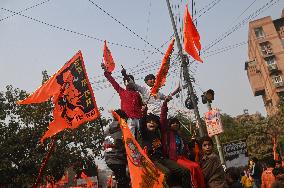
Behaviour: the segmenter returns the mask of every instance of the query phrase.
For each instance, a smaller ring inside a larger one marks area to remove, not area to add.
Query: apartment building
[[[277,112],[280,98],[284,98],[284,8],[281,16],[279,19],[274,20],[269,16],[256,20],[249,22],[248,41],[248,60],[245,64],[245,68],[252,90],[254,96],[261,96],[268,115],[272,115]]]

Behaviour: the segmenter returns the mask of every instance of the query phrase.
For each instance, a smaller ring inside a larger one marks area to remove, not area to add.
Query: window
[[[282,83],[282,77],[279,75],[275,76],[274,77],[273,75],[272,80],[274,84]]]
[[[261,51],[264,56],[271,55],[273,54],[272,47],[271,49],[271,44],[269,42],[265,42],[260,44]]]
[[[261,38],[264,37],[264,32],[262,28],[263,27],[257,27],[259,28],[255,28],[254,31],[257,38]]]
[[[275,65],[276,64],[275,57],[274,56],[270,56],[270,57],[265,58],[265,60],[268,66],[271,65]]]

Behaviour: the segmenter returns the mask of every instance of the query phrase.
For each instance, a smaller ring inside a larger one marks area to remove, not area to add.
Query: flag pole
[[[102,131],[102,132],[104,135],[103,124],[101,117],[99,117],[99,123],[101,127]]]
[[[183,54],[182,46],[180,40],[177,30],[173,15],[170,5],[170,4],[169,0],[166,0],[168,9],[170,16],[172,25],[177,43],[177,46],[179,50],[179,55],[182,62],[183,75],[186,82],[188,86],[188,93],[190,96],[194,109],[195,116],[199,126],[198,131],[199,129],[199,136],[202,137],[205,135],[203,128],[203,126],[199,112],[195,95],[191,81],[188,68],[188,58],[187,56]]]
[[[57,140],[55,137],[55,135],[52,139],[52,142],[50,143],[50,147],[48,152],[44,159],[43,160],[41,164],[41,166],[36,180],[32,188],[36,188],[42,177],[43,172],[45,169],[47,163],[50,158],[51,155],[55,147],[55,144]]]

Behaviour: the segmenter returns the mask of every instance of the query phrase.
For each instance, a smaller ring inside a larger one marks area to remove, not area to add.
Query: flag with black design
[[[69,61],[56,73],[46,82],[33,93],[23,100],[18,102],[18,104],[24,104],[41,103],[46,101],[51,98],[54,104],[54,108],[53,113],[54,119],[49,125],[47,130],[41,139],[41,141],[56,134],[61,131],[67,128],[74,129],[84,123],[88,121],[94,120],[100,116],[93,92],[89,81],[87,76],[81,51],[80,51]]]

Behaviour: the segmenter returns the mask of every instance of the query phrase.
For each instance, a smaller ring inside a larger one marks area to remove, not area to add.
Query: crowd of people
[[[119,95],[121,102],[121,108],[115,111],[121,118],[125,120],[133,136],[138,142],[153,163],[165,176],[166,183],[164,187],[179,186],[183,188],[247,188],[251,187],[264,188],[274,187],[272,188],[284,187],[283,181],[284,175],[282,167],[275,167],[273,161],[267,165],[266,171],[255,158],[249,161],[249,165],[242,171],[238,168],[232,167],[225,170],[220,161],[219,157],[213,151],[213,140],[209,137],[203,137],[197,140],[193,139],[189,142],[185,141],[180,132],[181,128],[181,124],[178,118],[174,117],[168,117],[168,103],[176,93],[180,91],[179,87],[169,95],[158,93],[154,97],[150,93],[151,89],[154,85],[156,77],[152,74],[146,76],[144,80],[148,87],[141,86],[135,83],[134,77],[126,73],[126,69],[122,69],[123,80],[126,88],[121,87],[102,63],[105,76]],[[122,136],[122,132],[118,121],[114,119],[107,130],[104,144],[105,148],[105,162],[112,171],[117,183],[117,188],[131,188],[131,179],[127,170],[127,159]]]

